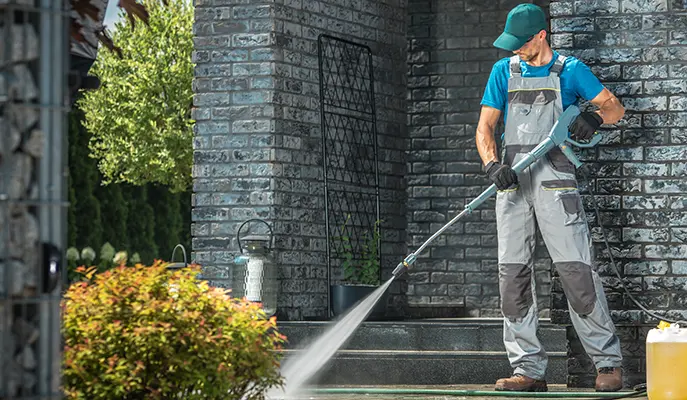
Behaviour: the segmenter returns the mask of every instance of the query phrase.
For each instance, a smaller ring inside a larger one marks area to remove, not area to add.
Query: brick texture
[[[318,34],[326,33],[370,46],[373,52],[380,156],[384,277],[409,250],[414,250],[488,186],[474,142],[482,93],[494,61],[511,54],[494,49],[491,43],[502,30],[507,12],[521,1],[429,0],[391,0],[368,2],[361,0],[196,0],[194,101],[195,135],[193,258],[206,266],[206,273],[218,284],[227,285],[231,277],[231,262],[236,252],[235,234],[238,224],[251,217],[265,218],[276,230],[280,280],[279,317],[286,319],[326,319],[327,291],[317,43]],[[619,97],[627,109],[627,116],[615,126],[603,127],[604,141],[598,148],[580,153],[592,173],[592,185],[601,209],[601,218],[626,285],[645,306],[676,320],[687,318],[687,297],[683,294],[687,276],[687,202],[683,201],[687,166],[687,14],[683,2],[670,0],[534,0],[551,14],[552,47],[587,62],[603,83]],[[392,287],[389,312],[413,317],[442,316],[500,317],[494,199],[432,242],[406,277]],[[598,266],[625,354],[626,384],[642,383],[646,332],[658,322],[640,311],[630,300],[611,267],[589,194],[585,189],[585,200],[597,252]],[[570,386],[593,386],[595,371],[569,324],[566,301],[540,235],[535,258],[539,314],[568,327]]]
[[[410,0],[408,24],[408,127],[411,143],[408,165],[408,233],[411,250],[416,248],[463,209],[464,205],[479,195],[490,183],[481,170],[481,162],[475,146],[475,131],[479,116],[481,98],[494,62],[510,54],[493,47],[492,43],[503,29],[508,11],[520,1],[499,1],[487,2],[444,0]],[[408,295],[411,314],[417,317],[434,315],[500,317],[497,265],[497,247],[494,203],[492,199],[481,206],[478,211],[456,223],[430,245],[410,273]],[[540,236],[535,265],[540,315],[548,317],[551,264]],[[548,1],[536,1],[538,5],[548,10]]]
[[[687,26],[687,12],[680,3],[668,0],[578,1],[554,1],[550,5],[554,41],[562,53],[574,55],[588,63],[609,89],[619,96],[627,111],[623,121],[604,129],[605,140],[597,149],[583,154],[595,173],[592,182],[599,203],[601,218],[607,232],[615,261],[634,297],[651,310],[674,319],[685,319],[687,310],[682,294],[687,278],[684,260],[687,256],[684,233],[687,223],[682,196],[687,186],[684,181],[685,150],[684,145],[687,116],[684,112],[684,99],[687,94],[687,53],[684,47],[684,31]],[[599,270],[602,275],[612,316],[621,338],[625,361],[626,385],[644,382],[646,332],[659,322],[640,310],[629,298],[611,267],[589,196],[584,197],[595,234]],[[592,386],[596,375],[592,363],[583,350],[572,328],[568,325],[568,336],[570,345],[569,382],[570,386]],[[554,276],[553,284],[552,321],[569,325],[567,305],[559,283]]]
[[[262,218],[272,225],[276,238],[276,253],[280,279],[279,318],[292,320],[327,319],[326,243],[319,94],[318,35],[325,33],[369,46],[373,54],[379,150],[383,277],[387,278],[395,265],[405,254],[405,184],[403,180],[406,163],[406,67],[406,0],[377,1],[370,4],[362,0],[315,1],[305,0],[250,1],[244,0],[196,0],[194,102],[197,121],[195,139],[193,251],[195,259],[211,271],[211,280],[229,286],[233,257],[238,249],[235,238],[238,224],[249,218]],[[403,312],[405,282],[394,283],[389,309],[391,314]],[[340,276],[340,271],[332,271],[332,277]]]
[[[266,170],[274,168],[274,117],[277,111],[272,88],[275,83],[273,71],[274,63],[268,56],[277,44],[271,30],[275,6],[266,1],[218,1],[196,0],[195,5],[194,41],[195,49],[192,60],[196,63],[193,80],[195,129],[194,142],[194,190],[192,215],[193,259],[205,267],[204,274],[216,285],[230,288],[232,266],[236,245],[235,234],[239,224],[248,218],[263,218],[269,221],[275,215],[272,203],[274,179]]]

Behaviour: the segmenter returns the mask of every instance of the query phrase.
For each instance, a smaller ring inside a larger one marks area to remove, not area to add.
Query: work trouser
[[[598,275],[592,266],[592,250],[591,237],[574,172],[556,169],[550,158],[545,157],[520,174],[518,187],[497,192],[496,205],[498,236],[499,278],[502,311],[504,316],[504,341],[510,362],[515,371],[535,379],[544,379],[547,363],[547,356],[537,336],[538,316],[533,265],[533,255],[535,247],[535,220],[539,227],[567,298],[571,320],[586,351],[598,368],[620,366],[622,358],[620,346],[608,308],[602,284]],[[517,163],[523,154],[514,155],[513,164]]]

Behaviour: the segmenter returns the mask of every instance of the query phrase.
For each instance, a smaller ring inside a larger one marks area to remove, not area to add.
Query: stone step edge
[[[398,358],[400,356],[412,357],[453,358],[474,358],[478,359],[507,358],[507,353],[502,351],[463,351],[449,350],[445,351],[441,350],[438,351],[434,350],[427,351],[419,350],[339,350],[332,358],[361,358],[365,356],[372,356],[381,358],[388,357]],[[548,358],[568,358],[567,352],[562,352],[547,352]],[[285,355],[296,354],[304,351],[300,349],[284,349],[280,351]]]
[[[450,319],[424,319],[422,320],[377,321],[364,321],[359,328],[366,327],[375,327],[379,326],[383,327],[392,326],[420,326],[429,328],[438,327],[457,327],[466,326],[473,327],[477,326],[498,327],[503,327],[503,319],[458,319],[454,320]],[[334,326],[336,321],[277,321],[277,330],[280,326],[299,327],[314,327]],[[551,329],[564,331],[566,327],[546,321],[539,320],[539,329]]]

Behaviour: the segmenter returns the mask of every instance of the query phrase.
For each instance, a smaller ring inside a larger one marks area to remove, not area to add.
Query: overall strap
[[[520,59],[519,56],[515,55],[511,57],[510,58],[510,68],[511,76],[514,77],[520,77],[521,73]]]
[[[559,75],[563,67],[565,61],[567,57],[559,54],[555,62],[551,68],[550,71],[551,74],[555,74],[557,76]]]
[[[515,55],[510,58],[510,68],[511,76],[516,77],[521,77],[521,69],[519,56]],[[556,60],[550,69],[550,73],[558,76],[562,70],[565,61],[567,57],[559,54]]]

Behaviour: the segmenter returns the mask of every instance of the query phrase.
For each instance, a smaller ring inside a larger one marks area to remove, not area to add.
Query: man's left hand
[[[590,139],[596,131],[602,124],[603,120],[600,115],[594,112],[581,112],[569,127],[572,139],[577,141]]]

